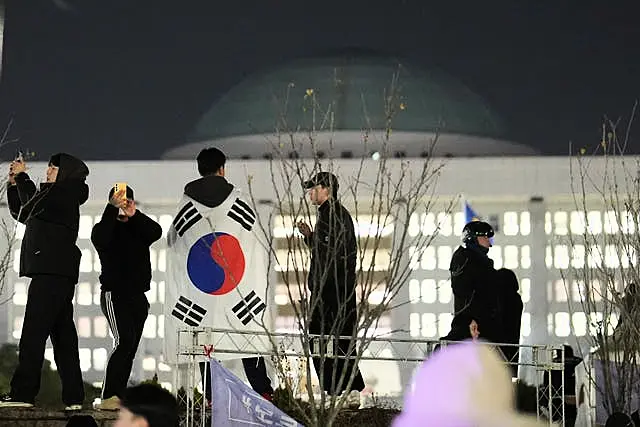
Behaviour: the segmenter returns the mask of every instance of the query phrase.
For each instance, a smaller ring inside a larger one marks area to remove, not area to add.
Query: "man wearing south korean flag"
[[[225,179],[226,156],[216,148],[208,148],[201,151],[197,158],[198,170],[201,178],[187,184],[168,235],[168,278],[165,301],[165,346],[167,359],[176,362],[176,331],[196,327],[208,327],[248,332],[262,332],[269,324],[267,305],[268,252],[259,240],[256,214],[246,196]],[[215,355],[216,359],[242,359],[245,373],[253,389],[267,399],[271,401],[273,390],[267,373],[264,359],[245,355],[219,353]],[[209,372],[202,363],[200,373]],[[206,386],[207,398],[210,399],[210,387]]]

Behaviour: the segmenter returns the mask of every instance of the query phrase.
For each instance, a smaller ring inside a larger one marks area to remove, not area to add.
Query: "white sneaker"
[[[70,412],[76,411],[80,411],[83,409],[83,405],[81,404],[73,404],[65,407],[65,411]]]
[[[10,399],[7,399],[0,401],[0,408],[33,408],[34,404],[32,403],[16,401]]]

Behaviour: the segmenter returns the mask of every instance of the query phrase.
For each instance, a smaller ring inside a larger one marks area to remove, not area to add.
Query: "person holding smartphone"
[[[79,228],[80,206],[88,200],[89,190],[85,181],[90,171],[82,161],[66,153],[61,153],[51,156],[46,173],[46,181],[37,187],[26,172],[27,168],[21,155],[10,164],[7,193],[9,210],[13,218],[25,225],[25,232],[21,243],[19,276],[31,278],[19,347],[19,363],[12,377],[10,395],[0,403],[0,408],[33,407],[39,388],[47,338],[51,338],[55,360],[62,383],[62,398],[67,410],[81,410],[84,399],[84,390],[79,360],[78,339],[73,317],[73,299],[76,285],[78,281],[81,252],[76,244]]]
[[[162,229],[159,224],[137,209],[132,188],[123,183],[118,183],[110,190],[107,203],[101,219],[92,230],[91,240],[97,251],[101,262],[101,273],[100,277],[101,289],[101,308],[107,319],[114,338],[114,347],[108,361],[102,392],[102,402],[95,408],[103,410],[118,410],[120,406],[120,398],[126,388],[149,309],[149,305],[145,293],[149,290],[152,275],[150,259],[150,246],[162,237]]]

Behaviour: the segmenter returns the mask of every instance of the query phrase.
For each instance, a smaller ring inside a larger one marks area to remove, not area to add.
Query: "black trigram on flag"
[[[251,320],[265,310],[266,306],[260,298],[255,292],[256,291],[251,291],[250,293],[233,307],[232,310],[243,324],[243,325],[247,325]]]
[[[180,296],[178,301],[174,307],[172,314],[175,317],[190,326],[196,327],[199,326],[207,312],[204,308],[194,303],[185,297],[184,296]]]
[[[244,228],[250,232],[256,220],[256,216],[250,206],[245,202],[237,198],[227,214],[227,216],[239,223]]]
[[[203,218],[195,206],[191,202],[187,202],[178,213],[173,221],[173,225],[178,235],[182,237],[185,232],[200,220]]]

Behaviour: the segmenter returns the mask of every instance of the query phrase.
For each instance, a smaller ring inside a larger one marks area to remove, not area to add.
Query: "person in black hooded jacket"
[[[11,163],[7,193],[9,209],[12,216],[26,226],[20,253],[20,276],[31,278],[21,337],[19,345],[19,362],[11,381],[11,391],[9,397],[0,403],[0,407],[32,407],[39,390],[41,373],[47,338],[51,338],[55,360],[62,383],[62,398],[67,410],[81,410],[84,397],[84,390],[79,360],[78,339],[73,317],[73,301],[75,286],[78,281],[81,252],[76,244],[79,226],[80,207],[88,198],[89,191],[85,181],[89,173],[87,166],[80,160],[68,154],[61,153],[51,156],[46,175],[47,179],[38,189],[26,172],[26,165],[21,158]]]
[[[225,179],[225,171],[226,155],[220,150],[214,147],[203,149],[197,157],[198,172],[202,177],[186,184],[183,192],[194,200],[210,208],[221,205],[230,196],[234,186]],[[267,374],[265,361],[263,357],[242,358],[243,367],[248,380],[254,390],[267,400],[273,400],[273,390],[270,379]],[[202,378],[206,377],[206,384],[211,384],[211,372],[207,363],[201,361],[200,368]],[[206,387],[206,399],[211,400],[211,388]]]
[[[487,222],[473,221],[465,225],[463,229],[463,244],[454,253],[450,264],[451,284],[454,297],[454,316],[449,334],[441,339],[449,341],[458,341],[473,338],[481,338],[487,341],[500,342],[498,293],[496,283],[496,272],[493,262],[488,256],[488,251],[491,246],[490,239],[495,234],[492,228]]]
[[[502,346],[501,350],[512,371],[512,377],[517,377],[519,354],[519,347],[521,323],[522,315],[524,306],[519,291],[519,285],[517,277],[512,270],[505,268],[500,268],[496,273],[500,304],[501,334],[499,342],[505,344],[512,344],[509,346]]]

